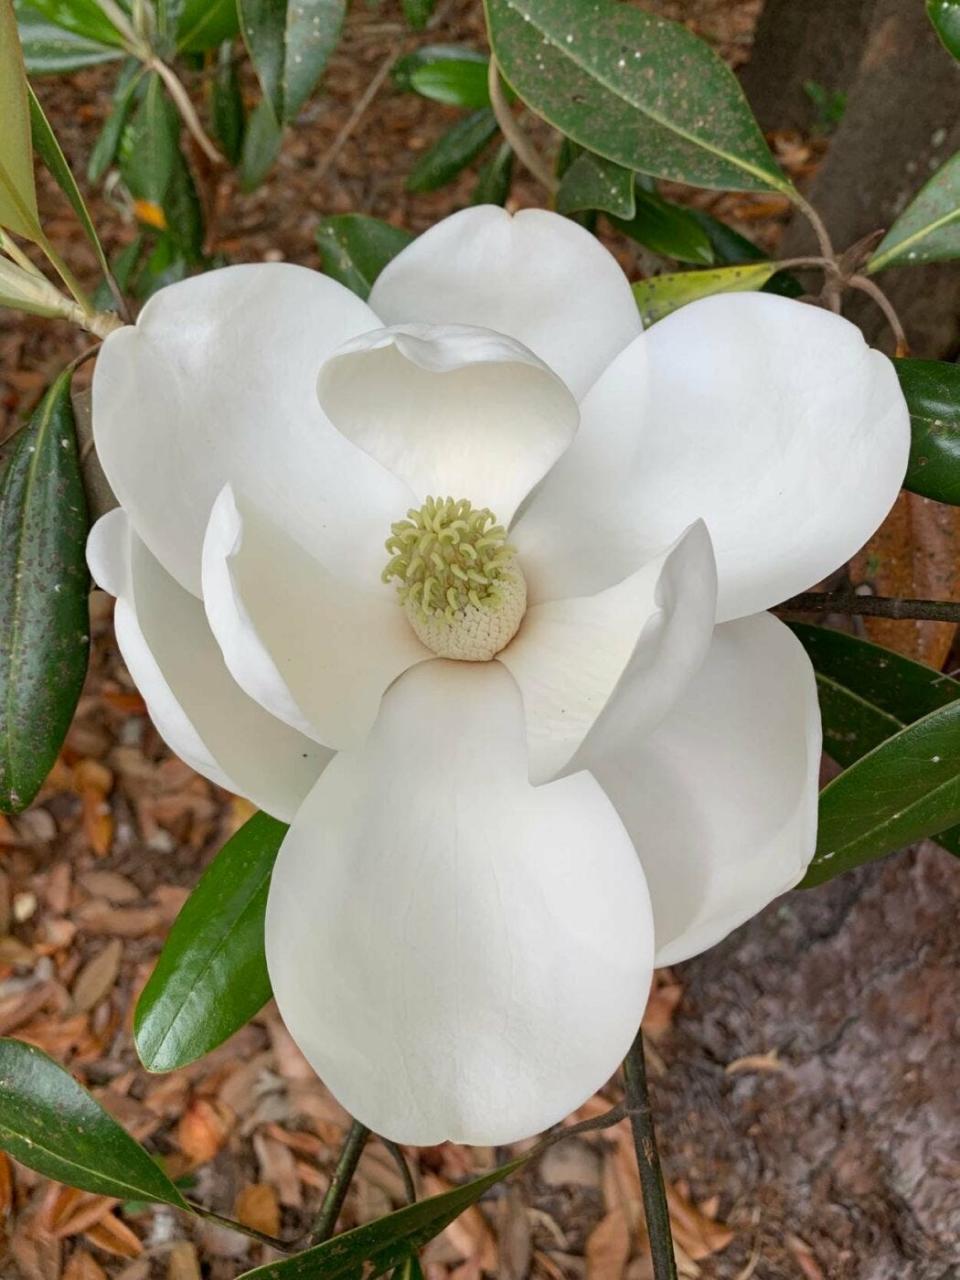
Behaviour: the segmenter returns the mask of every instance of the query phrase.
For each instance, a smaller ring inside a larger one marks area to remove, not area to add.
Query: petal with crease
[[[99,351],[93,382],[93,427],[98,455],[112,487],[138,534],[167,570],[187,589],[199,595],[202,538],[211,505],[226,482],[252,497],[290,533],[330,562],[349,554],[351,566],[379,572],[385,528],[409,502],[405,487],[328,424],[316,400],[316,376],[326,356],[347,339],[380,325],[372,310],[342,286],[314,271],[284,263],[232,265],[162,289],[145,304],[137,323],[110,334]]]
[[[388,691],[375,728],[360,752],[341,752],[309,797],[286,837],[273,874],[266,918],[267,964],[282,1016],[303,1052],[343,1105],[372,1130],[399,1142],[427,1145],[448,1139],[477,1144],[502,1144],[537,1132],[566,1116],[610,1076],[631,1044],[645,1004],[651,979],[652,943],[648,896],[640,863],[612,806],[588,773],[534,788],[528,784],[521,703],[516,686],[501,665],[433,662],[412,669]]]
[[[236,685],[226,668],[199,601],[178,585],[163,569],[133,532],[125,513],[118,508],[102,517],[92,529],[88,544],[88,559],[94,580],[117,597],[115,626],[117,641],[129,671],[145,701],[154,724],[171,749],[195,770],[228,790],[247,797],[274,817],[289,821],[331,757],[331,753],[281,723],[253,701]]]
[[[717,626],[707,659],[677,705],[650,734],[622,735],[630,717],[629,688],[619,721],[592,735],[576,762],[592,772],[617,807],[640,855],[653,899],[658,965],[674,964],[706,950],[800,880],[815,850],[821,732],[815,680],[809,657],[787,627],[770,614],[761,614]]]
[[[369,590],[335,578],[264,515],[247,506],[242,511],[228,486],[214,504],[203,549],[203,591],[207,618],[235,681],[257,702],[293,728],[333,748],[360,745],[375,720],[385,688],[408,667],[434,655],[415,637],[393,590],[376,581]]]
[[[420,502],[427,496],[466,498],[476,507],[489,506],[501,522],[508,522],[517,506],[572,442],[579,422],[578,406],[562,381],[530,351],[514,340],[489,331],[465,326],[402,325],[369,333],[344,345],[322,366],[318,386],[319,401],[332,423],[354,444],[369,454],[406,483]]]
[[[388,264],[374,284],[369,303],[385,323],[467,324],[497,331],[517,339],[553,368],[579,399],[618,352],[641,331],[638,311],[625,275],[612,255],[590,234],[572,220],[543,210],[524,210],[512,215],[497,206],[483,206],[457,212],[421,235]]]
[[[879,526],[894,501],[904,476],[910,443],[909,415],[892,361],[866,345],[858,327],[826,310],[770,294],[724,294],[692,303],[659,322],[613,362],[581,405],[580,460],[564,458],[534,496],[512,536],[524,557],[533,598],[560,598],[609,585],[626,556],[634,563],[667,544],[695,518],[705,519],[717,556],[720,621],[757,612],[811,586],[848,560]]]
[[[716,609],[716,573],[710,540],[703,522],[698,522],[665,554],[651,561],[623,581],[594,595],[538,604],[529,608],[517,636],[497,658],[512,672],[523,695],[532,783],[542,783],[567,767],[596,722],[627,701],[620,686],[629,683],[630,731],[639,735],[654,726],[666,713],[700,665],[709,647]]]

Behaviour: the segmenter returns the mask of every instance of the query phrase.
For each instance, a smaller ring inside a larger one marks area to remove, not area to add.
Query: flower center
[[[469,501],[428,497],[421,508],[408,511],[406,520],[395,522],[385,546],[391,557],[381,576],[385,583],[396,579],[399,599],[414,630],[423,643],[441,657],[480,662],[491,659],[515,636],[526,608],[526,584],[505,531],[489,508],[475,509]]]

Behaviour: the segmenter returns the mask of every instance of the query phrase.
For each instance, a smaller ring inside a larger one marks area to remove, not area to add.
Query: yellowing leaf
[[[32,240],[40,233],[33,169],[31,137],[26,75],[12,0],[0,0],[0,123],[0,225]]]

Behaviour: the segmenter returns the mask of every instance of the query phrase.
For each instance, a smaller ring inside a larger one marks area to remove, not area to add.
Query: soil
[[[807,893],[790,894],[708,954],[659,978],[647,1018],[653,1095],[683,1276],[719,1280],[946,1280],[960,1276],[960,934],[956,928],[960,865],[929,845]],[[303,1061],[270,1007],[222,1050],[170,1077],[151,1077],[138,1066],[131,1035],[132,1009],[172,919],[213,853],[249,814],[249,806],[198,778],[161,744],[115,650],[109,599],[96,592],[92,599],[93,660],[86,690],[61,759],[33,809],[0,825],[0,1032],[32,1040],[68,1066],[204,1205],[274,1234],[293,1235],[310,1221],[326,1186],[348,1120]],[[321,90],[291,130],[275,173],[257,193],[242,196],[228,179],[216,187],[216,248],[235,260],[287,259],[319,267],[312,233],[323,213],[361,211],[419,231],[469,199],[471,175],[434,194],[412,196],[403,187],[413,161],[458,114],[384,85],[344,142],[338,140],[371,76],[398,50],[430,39],[484,44],[479,4],[440,0],[438,24],[425,36],[411,37],[394,2],[357,4]],[[623,1128],[559,1145],[507,1189],[501,1186],[428,1248],[425,1261],[428,1278],[526,1277],[646,1280],[650,1275],[630,1138]],[[0,1276],[5,1280],[229,1280],[270,1255],[242,1236],[172,1214],[67,1191],[0,1157]],[[23,418],[51,378],[87,341],[68,327],[0,311],[0,438]],[[108,109],[111,72],[96,70],[39,82],[37,91],[78,174]],[[758,0],[678,0],[645,6],[686,21],[737,66],[748,57]],[[365,1222],[405,1203],[402,1182],[386,1148],[374,1141],[366,1152],[340,1225]],[[408,1153],[422,1195],[454,1185],[509,1154],[447,1146]],[[772,250],[780,235],[786,210],[763,197],[690,195]],[[95,263],[57,190],[40,180],[48,232],[84,279],[94,280]],[[93,192],[94,217],[111,254],[133,238],[134,222],[117,193]],[[775,138],[779,153],[800,175],[812,170],[824,145],[797,133]],[[653,266],[637,248],[612,235],[609,241],[634,276]],[[542,203],[535,181],[518,173],[512,204]],[[578,1114],[590,1116],[620,1096],[616,1080]]]

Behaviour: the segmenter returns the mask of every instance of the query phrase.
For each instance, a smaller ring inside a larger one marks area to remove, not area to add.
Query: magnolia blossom
[[[812,667],[792,633],[765,610],[845,563],[879,524],[896,496],[908,457],[908,415],[893,367],[842,317],[767,293],[720,296],[688,305],[643,334],[629,285],[613,257],[579,225],[551,213],[482,207],[455,214],[422,236],[385,267],[366,303],[326,276],[287,264],[234,265],[164,289],[102,345],[93,387],[97,452],[121,505],[93,528],[88,557],[97,582],[116,596],[117,641],[162,736],[195,769],[290,824],[273,873],[266,923],[267,961],[280,1012],[306,1056],[348,1111],[398,1142],[507,1143],[557,1122],[607,1080],[628,1048],[644,1009],[654,964],[673,964],[708,948],[803,876],[815,844],[820,726]]]

